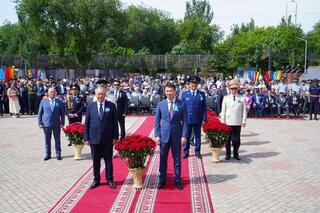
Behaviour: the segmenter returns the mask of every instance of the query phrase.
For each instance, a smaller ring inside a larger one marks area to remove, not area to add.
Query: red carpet
[[[105,180],[100,181],[103,185],[93,190],[87,190],[92,179],[92,168],[90,168],[62,198],[53,207],[50,212],[146,212],[213,212],[213,208],[202,161],[194,157],[194,146],[190,151],[191,156],[187,159],[182,159],[182,181],[184,188],[182,191],[177,189],[174,184],[174,180],[173,159],[170,150],[168,161],[168,175],[165,188],[157,191],[159,163],[159,147],[157,146],[154,155],[148,159],[145,172],[144,188],[139,191],[132,188],[132,178],[123,160],[116,158],[113,160],[114,168],[114,178],[117,185],[117,189],[111,189],[105,185]],[[154,117],[148,117],[134,134],[139,134],[149,136],[153,127]],[[104,177],[104,169],[101,176]]]

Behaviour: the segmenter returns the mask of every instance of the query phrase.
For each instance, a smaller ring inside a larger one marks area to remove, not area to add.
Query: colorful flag
[[[278,70],[277,73],[277,80],[280,80],[282,76],[282,71]]]
[[[7,83],[10,79],[10,68],[6,67],[5,67],[4,71],[5,75],[4,73],[5,79],[4,79]]]
[[[9,76],[10,80],[15,78],[15,74],[14,76],[15,72],[15,71],[13,67],[10,67],[9,70]]]
[[[5,79],[4,70],[3,68],[0,68],[0,80],[4,80]]]
[[[40,80],[41,79],[43,74],[41,69],[38,70],[37,80]]]
[[[264,76],[266,81],[269,82],[270,80],[270,71],[265,71]]]

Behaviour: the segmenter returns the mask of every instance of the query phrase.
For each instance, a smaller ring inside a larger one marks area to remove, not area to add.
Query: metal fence
[[[84,69],[88,69],[95,70],[93,69],[109,70],[140,71],[145,69],[157,71],[162,70],[191,72],[193,70],[198,67],[204,68],[205,67],[212,67],[216,60],[216,56],[212,55],[171,55],[168,54],[164,55],[143,55],[121,56],[115,56],[97,55],[93,57],[92,62]],[[47,70],[55,70],[62,69],[66,67],[76,70],[80,68],[80,64],[75,57],[71,56],[64,58],[64,61],[67,66],[63,66],[59,57],[50,55],[39,55],[32,66],[41,68]],[[19,55],[0,55],[1,61],[1,66],[14,66],[23,69],[26,67],[26,61]],[[320,65],[320,54],[312,54],[308,56],[308,65]],[[285,63],[288,60],[284,58],[280,60]],[[231,59],[223,59],[227,61]]]

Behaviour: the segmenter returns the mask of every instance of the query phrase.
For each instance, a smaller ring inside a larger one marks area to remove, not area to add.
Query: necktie
[[[193,99],[195,96],[195,91],[193,91]]]
[[[235,96],[233,96],[233,100],[235,101]]]
[[[169,112],[170,120],[172,120],[174,114],[173,109],[173,102],[170,102]]]
[[[102,104],[100,104],[99,111],[100,120],[102,120],[103,116],[103,108]]]

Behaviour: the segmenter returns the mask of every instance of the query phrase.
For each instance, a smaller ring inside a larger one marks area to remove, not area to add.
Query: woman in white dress
[[[7,91],[7,93],[9,100],[9,112],[15,117],[13,118],[19,117],[20,113],[19,96],[19,92],[15,85],[15,82],[14,82],[12,83],[11,83],[10,87]]]

